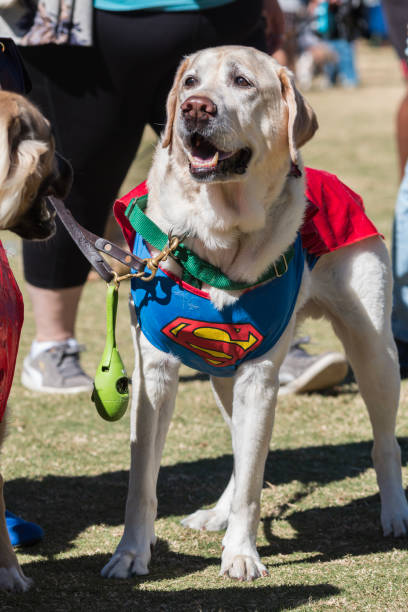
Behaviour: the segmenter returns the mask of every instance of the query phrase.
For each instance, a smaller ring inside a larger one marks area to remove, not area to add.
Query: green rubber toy
[[[125,414],[128,404],[129,399],[128,384],[128,379],[124,365],[116,346],[115,329],[118,300],[118,288],[111,284],[108,288],[106,303],[107,325],[107,330],[105,348],[94,379],[94,388],[92,394],[92,400],[95,404],[98,412],[101,417],[108,421],[114,421],[118,420]]]

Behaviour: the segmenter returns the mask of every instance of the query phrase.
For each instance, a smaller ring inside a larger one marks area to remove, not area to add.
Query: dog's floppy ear
[[[293,163],[297,164],[297,149],[310,140],[318,128],[318,124],[316,116],[312,108],[302,95],[297,89],[290,74],[286,68],[281,68],[278,76],[281,82],[282,94],[288,108],[288,135],[290,155]]]
[[[172,138],[173,125],[177,109],[178,90],[178,86],[189,64],[189,60],[187,57],[180,65],[176,73],[172,88],[168,96],[166,109],[167,111],[167,120],[162,142],[162,147],[165,148],[170,145]]]
[[[23,122],[21,116],[10,113],[1,113],[0,124],[0,149],[3,153],[0,157],[0,225],[4,228],[19,214],[26,205],[26,201],[30,200],[32,193],[36,190],[41,179],[39,168],[39,159],[48,149],[47,143],[40,140],[29,140],[23,133],[27,131],[27,127]]]

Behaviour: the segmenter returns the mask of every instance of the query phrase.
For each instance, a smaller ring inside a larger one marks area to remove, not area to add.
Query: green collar
[[[201,288],[202,283],[224,290],[243,290],[254,286],[266,281],[281,277],[287,271],[288,266],[294,255],[294,248],[292,244],[283,255],[264,273],[259,277],[255,283],[244,283],[231,280],[218,268],[200,258],[181,242],[172,256],[183,269],[182,280],[191,285]],[[168,236],[150,219],[143,212],[147,205],[148,196],[145,195],[131,200],[125,212],[128,219],[133,228],[149,243],[161,252],[168,243]]]

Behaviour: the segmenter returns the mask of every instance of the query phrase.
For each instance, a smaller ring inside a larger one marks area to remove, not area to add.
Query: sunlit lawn
[[[284,398],[279,404],[274,435],[266,468],[258,546],[271,575],[250,585],[218,578],[222,533],[190,532],[180,526],[181,518],[199,507],[214,504],[225,486],[232,464],[229,436],[205,380],[196,379],[193,372],[184,368],[175,415],[167,441],[159,483],[158,545],[153,556],[150,576],[121,581],[102,580],[99,573],[121,535],[127,485],[128,453],[128,417],[114,424],[101,421],[87,395],[65,398],[34,394],[20,386],[21,365],[34,332],[32,318],[28,302],[12,399],[13,412],[2,460],[8,508],[43,525],[46,535],[42,543],[18,553],[25,572],[36,580],[33,590],[23,595],[0,594],[0,610],[290,610],[407,610],[408,602],[406,583],[408,560],[406,540],[384,539],[380,533],[377,485],[370,458],[371,432],[363,403],[354,385],[339,387],[335,393]],[[321,129],[303,151],[306,164],[334,172],[363,197],[368,211],[390,245],[392,215],[397,186],[397,168],[394,137],[394,115],[403,91],[396,60],[390,48],[361,47],[358,53],[363,85],[355,91],[337,89],[310,92],[307,96],[317,112]],[[87,371],[93,374],[103,349],[105,285],[99,280],[86,285],[78,323],[78,339],[89,348],[82,361]],[[126,285],[121,287],[117,339],[129,372],[132,367],[132,350],[128,322]],[[148,129],[137,159],[121,192],[143,179],[149,163],[154,137]],[[328,326],[319,322],[304,326],[302,332],[311,335],[313,352],[340,347]],[[408,387],[403,385],[398,433],[402,447],[405,483],[408,452]],[[2,234],[16,275],[21,280],[20,243],[9,234]]]

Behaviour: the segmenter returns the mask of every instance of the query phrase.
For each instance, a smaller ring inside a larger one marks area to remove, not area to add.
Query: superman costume
[[[13,379],[21,329],[23,323],[24,313],[24,309],[22,296],[16,281],[10,268],[4,248],[0,241],[0,352],[0,422],[2,421],[6,407]]]
[[[213,305],[207,293],[181,280],[170,273],[159,268],[155,278],[147,283],[137,279],[132,279],[131,291],[139,324],[144,335],[155,347],[178,357],[184,364],[207,374],[224,377],[233,375],[239,365],[249,359],[260,357],[276,344],[286,327],[293,312],[301,282],[305,260],[311,269],[321,255],[369,237],[379,235],[378,231],[365,214],[361,198],[331,173],[306,168],[306,196],[308,203],[304,223],[294,244],[294,254],[284,274],[264,283],[245,290],[235,303],[219,311]],[[115,203],[115,214],[127,241],[134,254],[140,257],[151,257],[148,248],[142,237],[134,231],[125,213],[128,203],[147,194],[147,189],[144,183]]]

